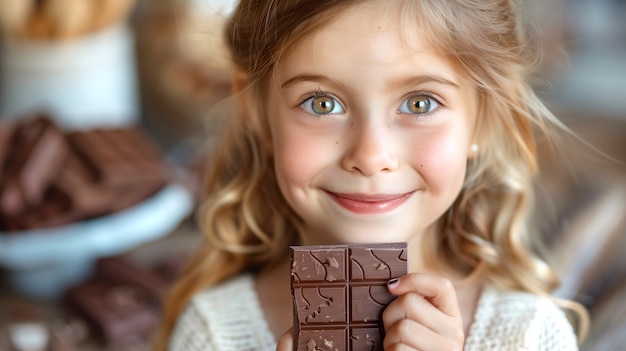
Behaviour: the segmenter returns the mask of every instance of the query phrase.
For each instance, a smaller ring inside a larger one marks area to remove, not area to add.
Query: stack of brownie
[[[0,125],[0,231],[11,232],[33,229],[54,227],[116,212],[138,203],[154,194],[168,182],[168,171],[160,151],[147,134],[137,127],[131,127],[74,131],[62,131],[47,115],[37,115],[13,125]]]

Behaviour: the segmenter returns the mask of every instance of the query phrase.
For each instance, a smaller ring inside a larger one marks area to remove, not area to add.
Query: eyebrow
[[[315,82],[324,83],[330,85],[339,85],[335,81],[327,77],[322,75],[310,74],[301,74],[293,77],[289,79],[281,84],[281,89],[290,86],[295,85],[302,82]]]
[[[425,74],[427,75],[421,75],[411,76],[405,79],[395,79],[391,80],[389,86],[394,87],[400,86],[403,87],[420,85],[426,83],[435,83],[450,86],[459,90],[459,86],[456,82],[438,75]],[[334,80],[322,75],[312,74],[299,74],[287,80],[281,84],[281,88],[285,88],[303,82],[317,82],[336,86],[340,84]]]
[[[438,75],[433,75],[427,74],[425,75],[421,75],[411,76],[405,79],[391,81],[390,87],[394,87],[398,86],[402,87],[419,85],[427,83],[435,83],[450,86],[459,90],[460,86],[452,80],[446,78]]]

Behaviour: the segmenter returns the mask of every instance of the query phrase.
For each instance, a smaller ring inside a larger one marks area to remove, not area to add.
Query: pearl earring
[[[470,146],[470,150],[472,153],[476,153],[478,151],[479,147],[476,143],[472,143]]]

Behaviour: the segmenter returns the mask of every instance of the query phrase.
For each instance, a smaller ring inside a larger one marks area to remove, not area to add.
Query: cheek
[[[458,189],[462,184],[465,176],[467,157],[467,143],[463,138],[448,137],[443,138],[434,138],[427,142],[419,143],[416,146],[419,151],[415,153],[414,166],[421,174],[421,175],[432,190],[449,188]]]
[[[323,160],[322,155],[324,154],[321,143],[310,138],[303,137],[296,132],[287,128],[275,130],[274,141],[274,150],[276,173],[277,177],[282,184],[281,187],[286,186],[290,187],[308,184],[315,176],[323,165]]]

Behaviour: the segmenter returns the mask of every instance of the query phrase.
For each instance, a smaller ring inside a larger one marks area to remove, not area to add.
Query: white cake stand
[[[0,233],[0,266],[7,268],[9,284],[20,294],[39,299],[56,299],[70,286],[83,280],[92,272],[95,261],[99,258],[119,254],[172,232],[193,210],[193,199],[188,190],[181,185],[172,184],[165,187],[150,198],[128,209],[109,215],[57,228],[42,230],[32,230],[16,233]]]

